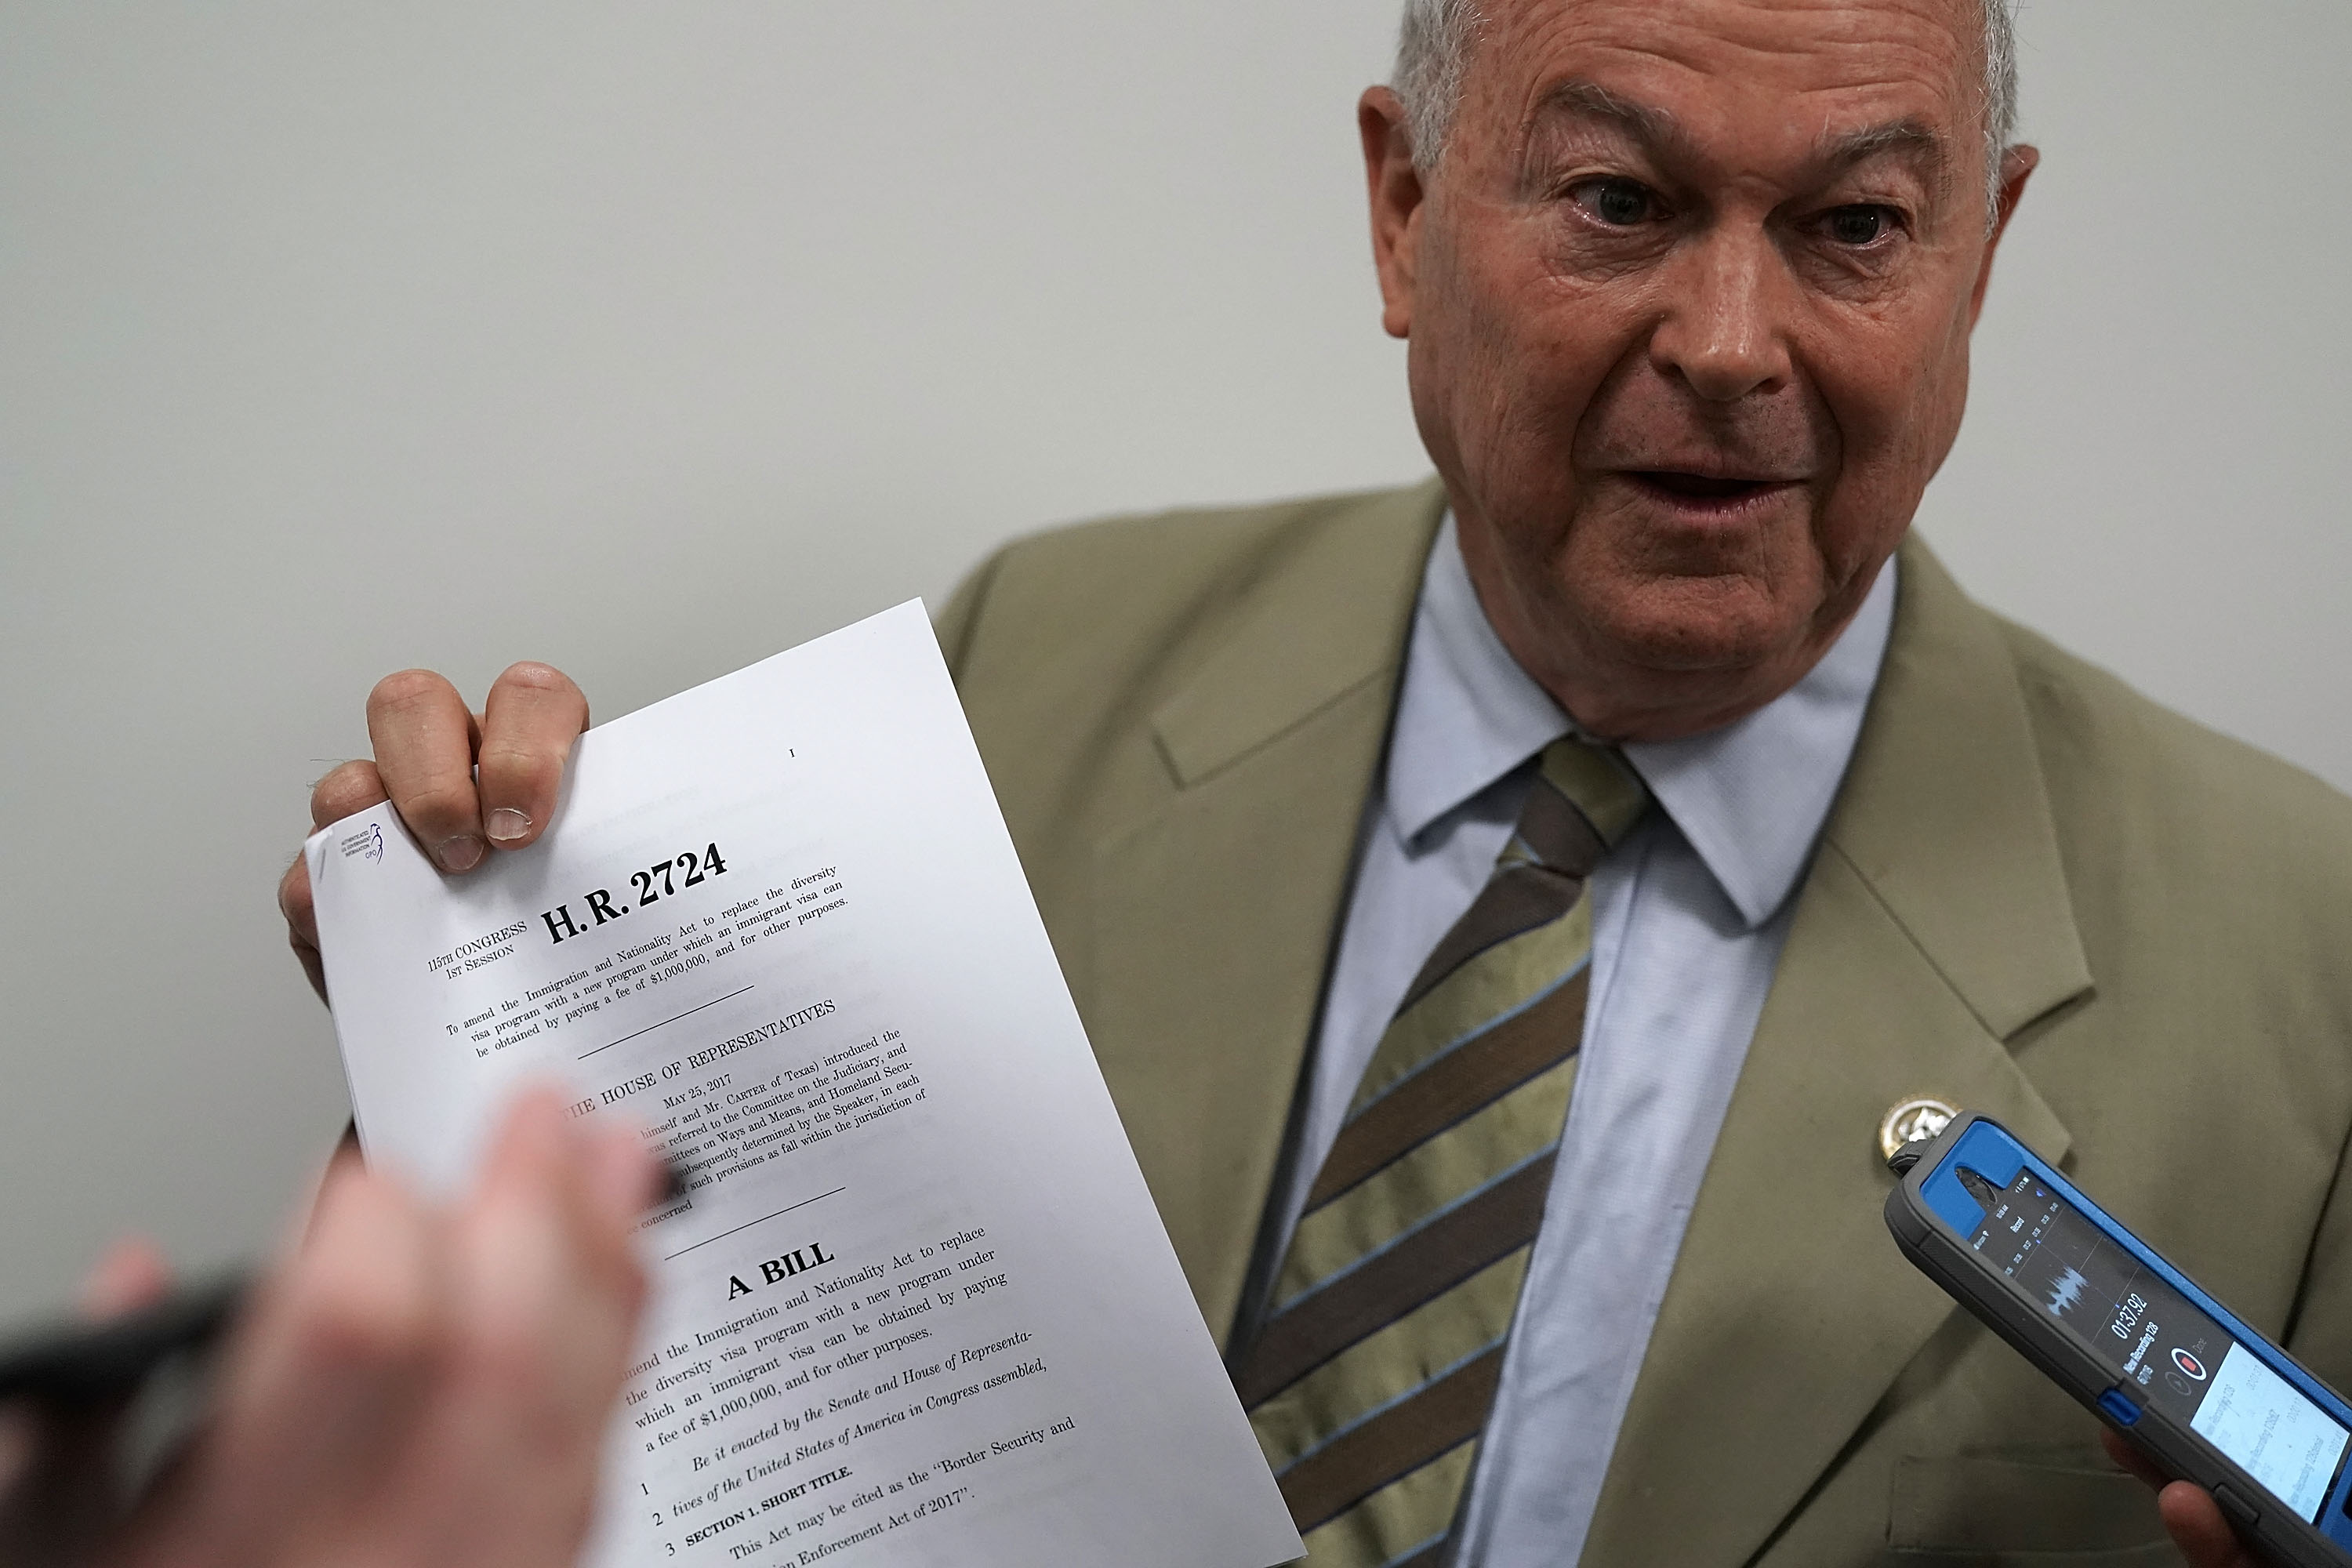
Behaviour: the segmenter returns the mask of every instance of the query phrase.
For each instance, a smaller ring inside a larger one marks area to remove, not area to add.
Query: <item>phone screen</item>
[[[1965,1167],[1958,1177],[1987,1213],[1969,1242],[1974,1249],[2032,1294],[2143,1400],[2187,1424],[2307,1521],[2314,1523],[2331,1489],[2351,1434],[2163,1279],[2041,1182],[2028,1166],[2003,1190]]]

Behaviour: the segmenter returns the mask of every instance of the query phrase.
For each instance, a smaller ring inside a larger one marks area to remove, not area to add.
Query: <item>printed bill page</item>
[[[464,1179],[506,1094],[526,1079],[562,1081],[579,1118],[627,1118],[682,1163],[689,1191],[644,1227],[656,1303],[614,1425],[594,1562],[608,1564],[1024,1564],[1096,1562],[1209,1568],[1267,1568],[1301,1549],[1144,1185],[1067,993],[922,608],[913,602],[589,731],[576,745],[561,805],[541,842],[462,878],[438,874],[386,805],[331,826],[307,845],[331,995],[361,1133],[369,1156],[443,1192]]]

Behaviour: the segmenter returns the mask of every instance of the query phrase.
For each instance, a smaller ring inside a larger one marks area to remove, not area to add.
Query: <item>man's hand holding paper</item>
[[[446,870],[459,874],[479,866],[488,847],[517,850],[536,842],[554,809],[572,744],[590,721],[586,698],[570,679],[544,663],[524,662],[511,666],[492,685],[480,715],[473,713],[450,681],[430,670],[407,670],[384,678],[367,699],[367,720],[374,758],[345,762],[324,776],[312,790],[311,811],[314,830],[389,800],[418,843]],[[279,899],[293,948],[321,995],[324,990],[307,861],[299,855],[280,883]]]

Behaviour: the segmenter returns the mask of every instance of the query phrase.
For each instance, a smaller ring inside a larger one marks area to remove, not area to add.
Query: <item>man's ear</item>
[[[1359,127],[1366,170],[1374,258],[1383,299],[1382,326],[1392,337],[1410,337],[1417,268],[1417,241],[1424,193],[1423,180],[1413,162],[1410,131],[1402,102],[1390,88],[1378,86],[1366,89],[1358,105]]]
[[[2003,156],[2000,185],[1991,232],[1987,240],[1984,256],[1972,291],[1970,309],[1971,330],[1980,315],[1990,280],[1995,253],[2040,159],[2038,148],[2021,144],[2009,148]]]

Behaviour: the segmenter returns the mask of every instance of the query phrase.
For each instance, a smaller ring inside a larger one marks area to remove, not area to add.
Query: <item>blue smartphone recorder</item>
[[[1898,1245],[1914,1264],[2054,1381],[2172,1474],[2208,1488],[2248,1544],[2277,1562],[2317,1568],[2352,1566],[2352,1407],[2108,1215],[1999,1124],[1971,1113],[1953,1119],[1889,1194],[1884,1214]]]

